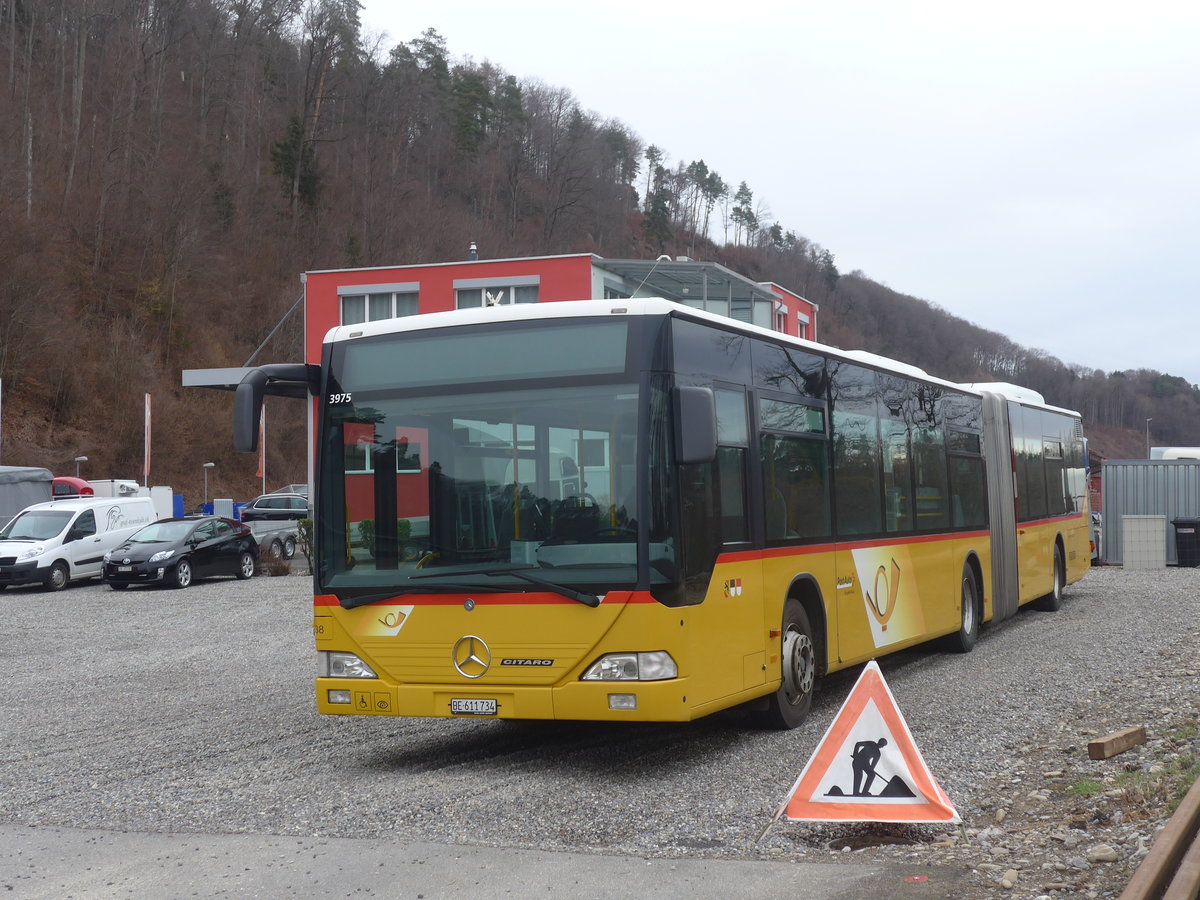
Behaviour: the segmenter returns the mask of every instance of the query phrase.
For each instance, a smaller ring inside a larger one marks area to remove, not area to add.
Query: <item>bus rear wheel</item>
[[[816,647],[809,619],[800,602],[791,597],[785,603],[782,623],[781,646],[781,683],[776,692],[767,698],[767,707],[761,714],[761,721],[765,726],[782,730],[795,728],[804,720],[812,705],[817,666]]]
[[[961,584],[961,628],[955,633],[947,636],[944,640],[944,648],[950,652],[967,653],[973,649],[977,641],[982,613],[978,588],[972,568],[968,565],[964,565]]]
[[[1053,556],[1052,591],[1035,602],[1038,609],[1044,611],[1058,611],[1062,605],[1066,580],[1063,556],[1060,547],[1056,543]]]

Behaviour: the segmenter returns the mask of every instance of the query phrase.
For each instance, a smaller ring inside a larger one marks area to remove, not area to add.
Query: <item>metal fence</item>
[[[1200,460],[1109,460],[1104,462],[1102,470],[1102,493],[1103,511],[1102,534],[1102,560],[1109,564],[1122,564],[1123,555],[1121,518],[1128,515],[1157,515],[1166,517],[1165,536],[1168,565],[1175,565],[1177,561],[1175,530],[1171,523],[1176,518],[1200,518]]]

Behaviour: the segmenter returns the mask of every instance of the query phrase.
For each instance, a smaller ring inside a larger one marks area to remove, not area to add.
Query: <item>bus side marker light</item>
[[[630,694],[608,694],[608,705],[611,710],[637,710],[637,699],[636,695]]]
[[[328,702],[331,704],[351,704],[351,692],[347,690],[328,690]]]

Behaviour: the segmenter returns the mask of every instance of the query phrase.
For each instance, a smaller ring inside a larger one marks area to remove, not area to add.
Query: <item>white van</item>
[[[21,511],[0,531],[0,590],[7,586],[41,583],[48,591],[60,590],[73,580],[96,577],[102,574],[104,553],[114,548],[137,530],[158,518],[151,497],[82,497],[36,504]]]

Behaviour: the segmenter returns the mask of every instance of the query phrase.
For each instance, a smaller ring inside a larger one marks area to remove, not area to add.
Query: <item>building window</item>
[[[390,285],[368,285],[344,287],[338,289],[341,308],[341,324],[350,325],[414,315],[419,313],[419,285],[414,283]]]
[[[516,276],[508,278],[480,279],[455,279],[454,284],[456,299],[456,307],[460,309],[499,305],[505,305],[540,302],[539,292],[540,276]]]
[[[494,287],[461,289],[456,291],[457,308],[476,308],[486,305],[508,305],[516,303],[537,303],[539,299],[538,286],[498,285]]]

